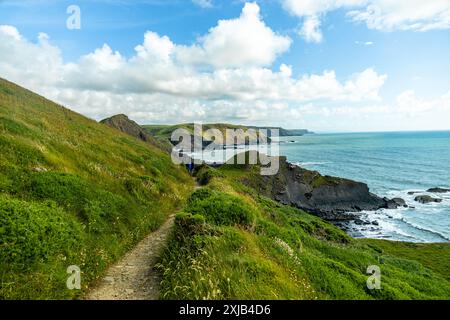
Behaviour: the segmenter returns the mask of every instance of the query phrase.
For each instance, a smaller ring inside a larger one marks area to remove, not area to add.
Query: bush
[[[177,240],[184,240],[185,237],[189,238],[194,235],[199,234],[203,234],[206,229],[206,221],[204,216],[197,214],[193,215],[182,212],[182,213],[177,214],[175,221],[176,230],[175,235],[181,237]]]
[[[69,255],[71,251],[75,251],[81,246],[81,227],[74,218],[66,214],[52,202],[42,203],[30,203],[18,200],[14,200],[1,196],[0,199],[0,259],[1,263],[8,263],[11,268],[27,268],[37,262],[46,262],[51,258],[59,254]]]
[[[189,199],[187,209],[186,211],[194,215],[197,214],[204,216],[206,221],[218,225],[240,225],[244,226],[251,225],[254,221],[256,215],[254,209],[240,198],[231,195],[205,188],[196,191]]]
[[[78,176],[69,174],[53,172],[47,172],[43,173],[32,173],[29,182],[29,186],[26,186],[28,190],[24,190],[33,198],[38,200],[51,199],[60,205],[63,206],[72,211],[79,212],[83,209],[87,198],[91,195],[93,191],[87,183]]]
[[[202,166],[198,171],[196,175],[198,183],[203,186],[209,184],[209,183],[213,178],[220,177],[224,177],[224,175],[216,169],[212,168],[208,166]]]

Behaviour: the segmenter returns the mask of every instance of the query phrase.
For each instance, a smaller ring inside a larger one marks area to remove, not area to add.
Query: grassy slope
[[[252,189],[244,186],[239,180],[250,177],[251,167],[248,171],[230,166],[208,173],[208,169],[203,169],[199,172],[200,180],[209,181],[208,186],[196,192],[190,199],[184,213],[176,218],[176,228],[169,247],[161,258],[160,269],[164,272],[162,298],[215,299],[438,299],[450,299],[449,264],[450,244],[410,244],[385,241],[352,239],[339,229],[315,217],[294,208],[281,205],[259,195]],[[366,270],[369,265],[378,265],[381,269],[381,290],[369,290],[366,285],[367,277]]]
[[[83,288],[101,275],[102,271],[150,231],[158,227],[168,215],[182,205],[193,183],[183,169],[173,166],[168,155],[160,150],[66,109],[0,78],[0,298],[12,298],[27,299],[71,298],[81,295],[79,291],[66,290],[66,268],[71,265],[81,266]]]
[[[191,133],[193,133],[193,123],[186,123],[188,124],[170,125],[147,125],[141,126],[144,128],[154,136],[167,138],[168,139],[174,130],[182,128],[187,130]],[[203,124],[202,127],[204,131],[214,128],[220,130],[224,135],[226,129],[243,129],[245,130],[249,128],[240,125],[224,124]]]
[[[194,126],[191,122],[190,124],[168,125],[147,125],[141,126],[148,132],[159,141],[162,142],[167,143],[171,136],[173,132],[178,129],[183,129],[187,130],[192,135],[194,130]],[[240,136],[241,141],[245,141],[245,133],[249,128],[245,126],[229,124],[218,123],[216,124],[202,124],[203,135],[204,140],[210,140],[214,138],[206,134],[209,129],[215,129],[219,130],[222,134],[224,139],[226,139],[226,129],[236,130],[241,129],[244,131],[244,135]],[[257,131],[255,135],[251,135],[250,140],[251,143],[256,143],[259,134]],[[215,141],[219,143],[222,142],[215,138]]]

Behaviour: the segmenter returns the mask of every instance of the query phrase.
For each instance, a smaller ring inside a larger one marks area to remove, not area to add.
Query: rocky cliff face
[[[126,115],[120,114],[121,115],[116,115],[112,117],[102,120],[101,123],[105,124],[111,127],[119,130],[127,134],[135,137],[143,141],[148,142],[151,138],[137,123],[129,119]]]
[[[307,170],[291,164],[287,162],[285,157],[280,157],[280,170],[278,174],[274,176],[254,176],[244,179],[244,183],[256,189],[263,194],[271,198],[284,204],[291,205],[331,221],[348,220],[353,220],[358,215],[352,214],[365,210],[377,210],[383,208],[396,208],[401,204],[393,200],[379,197],[371,192],[366,184],[346,179],[320,175],[318,172]]]
[[[125,115],[121,114],[99,121],[101,123],[118,130],[123,132],[138,139],[165,150],[164,146],[163,146],[150,135],[139,125],[135,122],[131,120]]]

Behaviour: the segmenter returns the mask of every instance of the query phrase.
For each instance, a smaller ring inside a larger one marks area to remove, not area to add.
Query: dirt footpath
[[[160,277],[154,268],[157,258],[166,244],[171,230],[174,223],[174,216],[170,216],[168,220],[157,230],[149,235],[132,250],[126,254],[122,260],[109,268],[106,275],[97,286],[92,289],[86,296],[85,299],[90,300],[156,300],[159,296],[159,289]]]

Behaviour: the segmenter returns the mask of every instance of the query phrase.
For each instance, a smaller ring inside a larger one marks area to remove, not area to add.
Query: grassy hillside
[[[449,265],[450,244],[412,244],[373,240],[359,240],[351,238],[338,228],[316,217],[291,207],[282,205],[260,195],[253,189],[244,185],[242,181],[251,177],[255,167],[226,166],[219,169],[203,168],[198,173],[198,178],[208,186],[195,192],[190,198],[184,212],[177,216],[175,229],[169,247],[162,257],[159,267],[163,275],[161,298],[166,299],[450,299]],[[381,270],[381,290],[369,290],[365,284],[369,276],[366,272],[370,265],[378,265]]]
[[[81,293],[66,289],[67,266],[78,265],[82,272],[82,287],[86,287],[101,274],[110,263],[116,260],[146,234],[160,225],[168,215],[181,206],[192,187],[192,181],[182,168],[175,167],[166,153],[141,141],[84,117],[0,78],[0,299],[73,298]]]
[[[265,136],[263,135],[256,129],[255,134],[251,134],[251,132],[247,132],[249,127],[238,125],[226,124],[220,123],[215,124],[203,124],[202,127],[203,131],[202,136],[204,140],[210,140],[215,139],[214,141],[219,144],[221,143],[225,144],[226,134],[226,129],[236,130],[241,129],[244,131],[244,135],[238,135],[240,140],[244,142],[246,138],[249,143],[258,143],[258,137],[265,139]],[[187,130],[190,134],[194,134],[194,124],[190,123],[191,124],[167,125],[146,125],[142,126],[147,132],[158,140],[167,143],[169,140],[173,132],[178,129],[183,129]],[[215,129],[219,130],[222,134],[224,140],[220,141],[218,137],[214,137],[210,135],[207,131],[211,129]],[[249,134],[248,139],[245,135],[245,132]]]

